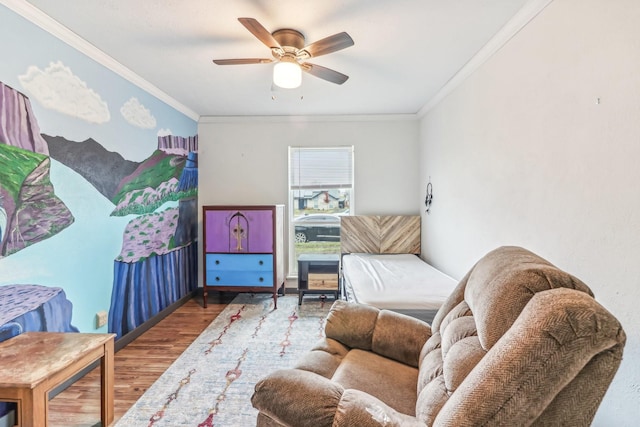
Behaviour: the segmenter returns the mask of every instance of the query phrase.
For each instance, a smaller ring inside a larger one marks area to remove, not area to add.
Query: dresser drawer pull
[[[220,277],[216,277],[215,279],[216,281],[220,281]]]
[[[259,279],[260,282],[263,282],[264,280],[263,276],[262,278],[261,276]]]
[[[261,259],[259,262],[259,265],[263,265],[264,263],[263,259],[262,261]]]
[[[220,260],[215,260],[215,264],[218,265],[220,264]]]

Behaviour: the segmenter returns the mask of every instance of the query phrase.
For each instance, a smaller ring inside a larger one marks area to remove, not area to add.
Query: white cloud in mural
[[[144,107],[136,97],[132,97],[120,108],[120,112],[127,122],[134,126],[145,129],[151,129],[156,127],[156,119],[147,108]]]
[[[171,130],[170,129],[166,129],[162,128],[158,130],[157,135],[158,137],[169,136],[173,134]]]
[[[107,103],[93,90],[87,87],[86,83],[77,76],[73,74],[70,68],[65,66],[62,61],[52,62],[44,71],[35,66],[30,66],[25,74],[18,76],[22,85],[30,95],[46,108],[93,123],[100,124],[108,122],[111,118]]]

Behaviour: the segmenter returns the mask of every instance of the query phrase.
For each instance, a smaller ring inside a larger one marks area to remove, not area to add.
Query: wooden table
[[[0,401],[13,402],[17,404],[17,427],[46,427],[48,423],[48,411],[49,391],[68,380],[96,361],[101,360],[101,418],[102,426],[109,426],[114,420],[114,334],[35,332],[27,332],[0,343]]]

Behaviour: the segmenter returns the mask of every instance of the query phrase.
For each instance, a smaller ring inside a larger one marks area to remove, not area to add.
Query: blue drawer
[[[268,287],[273,287],[273,275],[272,271],[221,271],[207,270],[207,286],[245,286]]]
[[[265,287],[273,287],[273,255],[269,254],[206,254],[206,286],[242,286]]]
[[[223,271],[234,270],[273,271],[273,255],[269,254],[206,254],[206,265],[207,271],[212,270],[218,270]]]

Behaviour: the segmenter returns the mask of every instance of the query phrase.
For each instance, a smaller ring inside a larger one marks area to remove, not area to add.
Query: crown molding
[[[360,115],[291,115],[287,116],[283,115],[275,116],[201,116],[199,124],[220,123],[241,123],[245,122],[258,123],[278,123],[282,122],[293,123],[318,122],[367,122],[398,121],[417,121],[419,120],[416,114],[382,114]]]
[[[116,60],[65,27],[43,12],[24,0],[0,0],[0,3],[21,16],[105,67],[132,83],[193,120],[198,122],[200,115],[188,107],[181,103]]]
[[[532,20],[548,6],[554,0],[531,0],[520,9],[494,36],[490,41],[486,44],[440,89],[436,95],[432,98],[418,111],[417,116],[420,118],[424,117],[427,113],[452,92],[517,34]]]

